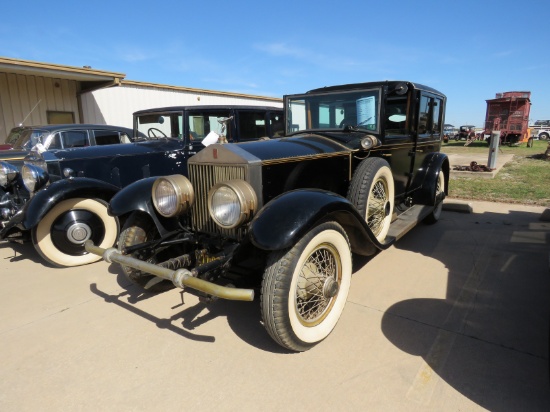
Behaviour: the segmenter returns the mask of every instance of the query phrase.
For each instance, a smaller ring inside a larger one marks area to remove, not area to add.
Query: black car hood
[[[42,157],[47,161],[66,160],[91,159],[104,157],[127,156],[165,151],[167,152],[179,149],[183,149],[184,145],[183,141],[176,139],[160,139],[131,143],[106,145],[102,146],[94,146],[78,148],[50,151],[42,153]]]
[[[237,146],[239,151],[245,151],[254,157],[262,161],[267,161],[286,158],[315,156],[325,154],[330,154],[348,152],[358,149],[360,140],[356,137],[349,136],[348,141],[344,140],[337,140],[324,135],[312,134],[302,134],[294,136],[267,140],[235,144],[228,146]],[[204,159],[209,158],[212,151],[205,149],[195,156],[203,156]],[[225,145],[212,145],[219,149]],[[209,146],[207,149],[214,148]]]

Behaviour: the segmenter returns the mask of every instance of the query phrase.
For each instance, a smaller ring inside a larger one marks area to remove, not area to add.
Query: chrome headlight
[[[153,203],[157,211],[164,217],[172,217],[180,214],[186,212],[189,207],[194,203],[194,190],[190,181],[184,175],[172,175],[159,178],[154,182],[152,189],[152,197]]]
[[[363,149],[368,150],[373,149],[371,148],[377,147],[381,145],[381,143],[378,139],[378,138],[372,135],[365,135],[361,140],[361,145]]]
[[[241,225],[249,220],[253,215],[257,207],[257,198],[255,193],[250,184],[243,180],[232,180],[230,181],[216,184],[211,190],[209,194],[208,207],[210,215],[219,226],[228,229],[234,228]]]
[[[49,179],[48,173],[43,169],[37,166],[30,164],[24,164],[21,171],[24,185],[28,191],[32,193],[37,191],[46,185]]]
[[[4,161],[0,161],[0,186],[6,188],[10,184],[16,179],[19,172],[16,167]]]

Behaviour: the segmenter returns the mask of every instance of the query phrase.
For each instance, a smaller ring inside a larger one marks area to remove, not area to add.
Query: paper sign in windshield
[[[373,125],[377,122],[375,117],[376,111],[375,99],[374,95],[369,97],[365,97],[357,100],[356,104],[357,110],[357,115],[358,125]]]

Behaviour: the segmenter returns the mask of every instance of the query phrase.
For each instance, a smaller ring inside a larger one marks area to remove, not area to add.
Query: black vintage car
[[[145,110],[134,113],[133,143],[101,145],[97,131],[76,145],[76,134],[72,140],[74,145],[68,145],[65,134],[57,134],[59,147],[53,150],[54,137],[36,140],[29,155],[24,158],[24,165],[0,161],[0,239],[20,242],[30,238],[39,254],[52,265],[63,267],[85,264],[100,260],[97,256],[86,252],[82,244],[89,239],[104,247],[113,247],[119,235],[120,219],[107,215],[107,206],[110,199],[120,188],[140,179],[176,173],[187,175],[187,159],[209,144],[220,139],[233,142],[257,140],[273,136],[284,129],[282,109],[273,107],[243,106],[192,106],[188,107],[169,107]]]
[[[475,126],[471,125],[462,125],[464,126],[460,126],[458,133],[455,135],[454,139],[458,141],[459,140],[463,139],[468,140],[475,139],[476,135],[475,128]]]
[[[127,218],[116,248],[104,249],[87,242],[86,249],[110,262],[120,263],[128,279],[149,291],[161,291],[167,287],[191,288],[208,300],[215,297],[253,301],[255,289],[259,289],[263,324],[272,338],[283,347],[295,351],[306,350],[325,338],[335,326],[345,305],[352,275],[352,253],[369,256],[387,248],[420,221],[434,223],[439,219],[449,179],[449,160],[440,150],[446,97],[432,88],[409,82],[384,81],[322,88],[284,98],[286,138],[240,144],[213,144],[188,161],[188,177],[179,174],[136,182],[113,197],[109,211],[110,215]]]

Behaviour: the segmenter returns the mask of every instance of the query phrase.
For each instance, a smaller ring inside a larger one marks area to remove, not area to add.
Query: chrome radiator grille
[[[230,237],[240,238],[242,233],[242,229],[225,230],[216,225],[211,218],[208,211],[208,195],[211,188],[217,183],[234,179],[241,179],[246,180],[246,166],[240,166],[208,165],[200,164],[188,164],[189,178],[193,186],[195,193],[195,203],[192,208],[193,228],[198,231],[208,233],[223,234]]]

